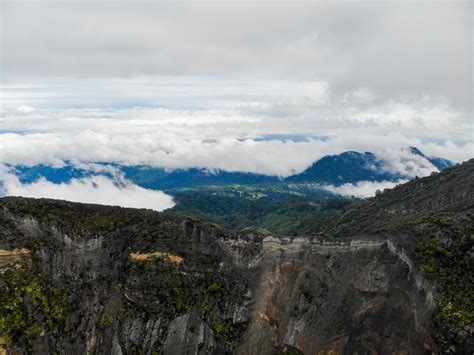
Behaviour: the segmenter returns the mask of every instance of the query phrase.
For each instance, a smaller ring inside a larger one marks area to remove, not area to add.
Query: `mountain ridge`
[[[248,185],[287,183],[312,183],[340,185],[368,181],[396,181],[413,177],[403,173],[390,171],[386,166],[386,162],[377,157],[374,153],[368,152],[363,153],[351,151],[326,156],[316,161],[303,172],[283,178],[276,176],[244,172],[230,172],[218,169],[190,168],[168,169],[141,165],[135,166],[127,166],[115,164],[94,163],[99,166],[116,168],[125,178],[142,187],[152,189],[168,190],[218,184],[219,185],[237,184]],[[105,169],[97,171],[78,168],[67,162],[65,166],[56,168],[48,165],[38,165],[31,167],[18,165],[14,167],[22,183],[31,183],[42,177],[54,183],[65,183],[74,178],[83,178],[95,174],[101,174],[111,177],[114,173]],[[451,161],[440,158],[429,158],[416,148],[410,147],[406,151],[425,160],[426,164],[431,164],[439,170],[454,165]]]

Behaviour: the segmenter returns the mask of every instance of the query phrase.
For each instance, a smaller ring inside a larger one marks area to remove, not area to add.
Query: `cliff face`
[[[306,354],[335,350],[340,353],[401,352],[417,353],[436,348],[432,337],[431,320],[435,306],[432,288],[423,282],[397,250],[389,246],[386,241],[374,239],[370,240],[330,241],[300,239],[284,244],[276,240],[264,240],[262,257],[259,264],[260,278],[255,293],[255,302],[249,326],[237,351],[242,354],[268,354],[274,352],[276,347],[284,348],[289,346]]]
[[[266,238],[256,234],[232,232],[188,218],[166,213],[69,203],[60,201],[7,198],[0,201],[0,348],[21,352],[78,354],[83,353],[124,354],[133,353],[195,354],[224,353],[251,354],[298,353],[310,354],[334,351],[340,353],[435,353],[441,349],[459,353],[472,351],[470,311],[472,296],[467,296],[468,305],[458,311],[464,318],[441,329],[438,323],[441,302],[446,299],[456,308],[459,294],[464,298],[464,289],[457,290],[454,296],[439,288],[443,281],[437,279],[437,263],[431,276],[421,267],[427,263],[414,240],[417,231],[438,233],[439,240],[459,238],[436,248],[460,245],[464,271],[472,274],[472,238],[449,235],[451,228],[472,234],[472,208],[457,208],[451,225],[440,228],[426,219],[417,224],[404,223],[404,229],[388,228],[370,233],[366,230],[349,232],[350,219],[341,219],[336,237]],[[470,206],[472,195],[466,193],[454,202]],[[454,205],[444,203],[446,211]],[[457,321],[456,314],[447,320]]]
[[[246,321],[251,297],[246,274],[248,270],[244,267],[246,255],[252,255],[252,248],[259,248],[258,242],[247,252],[244,240],[235,247],[241,248],[243,255],[237,260],[239,252],[235,252],[236,261],[225,242],[237,236],[186,219],[144,211],[143,222],[108,231],[100,229],[94,232],[60,229],[33,217],[13,216],[8,210],[2,209],[2,219],[9,222],[8,229],[1,232],[7,241],[4,250],[21,245],[30,251],[31,262],[22,264],[20,268],[4,266],[3,271],[6,276],[20,269],[40,273],[48,288],[58,288],[67,300],[63,312],[65,317],[50,324],[46,321],[49,316],[29,311],[36,306],[26,298],[26,311],[19,315],[28,322],[18,329],[7,329],[12,344],[39,352],[84,353],[88,351],[104,353],[128,353],[140,350],[148,354],[158,349],[170,349],[187,348],[191,351],[208,348],[218,353],[230,351],[233,345],[227,340],[241,333],[242,323]],[[32,327],[40,329],[32,336],[27,330]],[[254,235],[240,237],[253,241]],[[186,327],[190,328],[184,338],[182,334]],[[2,303],[8,303],[8,299],[2,299]],[[14,241],[9,234],[15,235]]]
[[[148,243],[138,227],[129,227],[103,235],[82,236],[69,234],[31,218],[15,218],[4,209],[4,217],[13,221],[26,246],[32,248],[31,259],[50,286],[60,288],[67,296],[66,323],[62,329],[59,324],[40,332],[31,342],[31,349],[38,351],[82,352],[129,353],[139,349],[145,353],[161,350],[168,354],[187,353],[274,353],[279,347],[290,346],[305,353],[321,351],[422,351],[435,346],[431,336],[430,321],[434,308],[432,290],[418,285],[420,281],[407,262],[382,240],[331,241],[305,238],[283,241],[270,237],[263,240],[258,236],[229,234],[190,221],[169,218],[157,222],[154,229],[148,226],[148,233],[164,233]]]

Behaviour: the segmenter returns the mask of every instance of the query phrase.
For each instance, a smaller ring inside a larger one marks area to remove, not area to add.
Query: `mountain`
[[[288,177],[286,180],[290,182],[318,182],[338,185],[348,183],[354,183],[360,181],[373,181],[396,180],[400,179],[400,175],[386,172],[383,169],[383,162],[377,158],[374,154],[369,152],[361,153],[352,151],[348,151],[337,155],[326,156],[317,161],[300,174]]]
[[[86,165],[76,166],[67,161],[64,167],[54,167],[47,165],[38,165],[31,167],[18,165],[14,167],[19,178],[22,183],[31,183],[42,177],[54,183],[62,183],[67,182],[74,178],[81,178],[96,174],[101,174],[111,177],[115,173],[123,174],[125,178],[144,188],[164,190],[173,190],[213,185],[229,185],[233,184],[244,185],[311,183],[339,185],[364,181],[397,181],[414,177],[406,173],[394,172],[387,168],[387,162],[377,157],[374,153],[368,152],[363,153],[350,151],[335,155],[325,156],[314,163],[302,173],[282,179],[280,177],[244,172],[229,172],[222,170],[215,170],[200,168],[176,169],[168,169],[144,166],[127,166],[115,164],[95,163],[90,168]],[[450,160],[439,158],[428,158],[416,148],[411,147],[406,150],[413,156],[421,157],[424,165],[433,164],[439,171],[454,164]],[[417,162],[407,161],[408,166],[417,166]]]
[[[92,170],[76,167],[68,162],[67,161],[65,166],[59,167],[42,164],[31,166],[17,165],[11,168],[13,168],[21,183],[25,184],[29,184],[34,182],[41,178],[43,178],[49,181],[57,184],[69,182],[72,179],[78,179],[90,176],[96,173]]]
[[[474,350],[473,250],[474,246],[474,159],[428,177],[419,179],[351,205],[322,228],[319,236],[274,238],[251,231],[234,232],[178,214],[73,203],[62,201],[8,197],[0,200],[0,346],[16,353],[110,353],[215,354],[414,353],[472,354]]]
[[[440,171],[446,168],[453,166],[454,164],[453,162],[447,159],[436,157],[428,157],[421,152],[418,148],[414,147],[409,147],[408,149],[413,155],[417,155],[422,157],[429,161],[432,164]]]
[[[229,172],[222,170],[213,170],[198,168],[180,169],[168,170],[161,168],[157,168],[142,166],[124,166],[120,168],[124,173],[126,178],[143,187],[151,189],[162,189],[167,190],[181,188],[187,188],[206,185],[226,185],[235,184],[250,185],[272,183],[276,183],[280,181],[279,177],[242,172]]]
[[[78,167],[66,161],[66,166],[58,167],[42,164],[30,167],[22,165],[18,165],[14,167],[16,173],[22,183],[31,183],[41,178],[43,178],[54,183],[66,183],[75,178],[78,179],[97,174],[105,175],[111,177],[116,173],[122,173],[125,178],[144,188],[153,189],[170,190],[175,189],[209,185],[222,185],[237,184],[250,185],[271,183],[275,183],[280,181],[279,177],[242,172],[229,172],[217,169],[213,170],[201,168],[171,169],[160,168],[145,166],[131,166],[103,163],[94,163],[92,169],[86,165]]]
[[[395,181],[412,178],[412,176],[399,172],[393,172],[387,166],[387,162],[379,158],[374,154],[370,152],[359,153],[361,152],[348,151],[337,155],[330,155],[322,158],[314,163],[302,173],[287,178],[286,181],[293,182],[316,182],[336,185],[340,185],[348,183],[355,183],[361,181]],[[414,147],[410,147],[405,150],[413,156],[422,158],[425,164],[431,163],[440,171],[455,164],[448,160],[440,158],[430,158],[424,155],[421,151]],[[410,165],[415,165],[418,163],[414,162]]]
[[[453,166],[454,164],[453,162],[447,159],[436,157],[430,157],[429,160],[436,168],[440,171],[446,168]]]

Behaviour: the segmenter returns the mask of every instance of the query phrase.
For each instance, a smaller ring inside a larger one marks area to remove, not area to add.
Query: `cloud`
[[[198,167],[286,176],[303,170],[322,156],[350,150],[374,152],[387,162],[385,169],[411,175],[427,175],[434,167],[421,158],[408,156],[400,149],[415,145],[428,155],[434,155],[460,162],[473,157],[471,13],[468,2],[357,2],[245,3],[219,4],[152,2],[97,2],[52,2],[46,7],[38,3],[5,3],[2,7],[3,72],[1,93],[3,102],[0,111],[0,163],[32,165],[42,163],[61,165],[64,161],[144,164],[169,168]],[[326,136],[325,140],[309,139],[296,142],[258,139],[269,135]],[[35,111],[25,112],[25,107],[34,107]]]
[[[439,100],[445,98],[455,109],[472,110],[472,14],[469,1],[406,2],[392,1],[368,2],[243,2],[239,3],[165,2],[64,2],[50,1],[46,7],[43,3],[7,2],[2,6],[3,74],[5,82],[17,82],[21,78],[43,78],[43,82],[56,77],[83,78],[85,82],[92,78],[129,78],[157,76],[213,76],[295,80],[312,80],[326,82],[339,99],[354,91],[361,104],[404,97],[411,100],[429,96]]]
[[[426,158],[420,155],[414,154],[407,149],[386,149],[379,152],[379,157],[385,162],[383,168],[384,171],[392,173],[396,173],[411,177],[420,176],[418,177],[427,176],[432,172],[438,169]]]
[[[406,182],[408,180],[401,180],[397,182],[382,181],[382,182],[361,181],[354,184],[348,183],[340,186],[328,185],[321,185],[322,188],[326,190],[335,194],[346,196],[353,196],[363,198],[371,197],[374,196],[377,190],[383,191],[385,189],[390,189],[394,187],[399,184]]]
[[[18,111],[25,113],[29,113],[35,111],[35,108],[28,106],[22,105],[17,108]]]
[[[373,152],[386,162],[385,170],[409,176],[425,176],[436,169],[425,159],[402,149],[413,145],[429,156],[434,155],[460,162],[472,158],[474,145],[469,139],[465,143],[425,138],[413,127],[395,129],[373,121],[361,122],[350,119],[331,120],[305,117],[297,117],[290,121],[280,118],[232,108],[201,109],[197,110],[144,107],[110,109],[95,108],[75,109],[42,109],[21,117],[11,113],[4,114],[3,126],[8,130],[0,134],[0,162],[13,165],[27,165],[46,164],[61,166],[66,161],[72,161],[76,164],[100,162],[130,165],[146,165],[169,168],[197,167],[233,171],[245,171],[273,175],[288,176],[302,171],[318,159],[328,154],[338,154],[348,150]],[[301,139],[294,140],[284,139],[293,133]],[[268,135],[282,138],[269,140],[260,138]],[[466,128],[464,134],[470,136],[470,130]]]
[[[115,205],[124,207],[152,209],[158,211],[173,207],[174,203],[171,197],[160,191],[144,189],[125,180],[114,181],[104,176],[99,175],[81,179],[73,179],[67,183],[55,184],[48,181],[43,178],[31,184],[22,184],[14,174],[10,173],[5,173],[5,168],[3,168],[4,178],[0,182],[0,194],[8,196],[18,196],[40,198],[48,198],[66,200],[75,202],[90,203],[108,205]]]
[[[336,135],[324,139],[290,140],[261,140],[247,137],[259,137],[258,131],[264,129],[257,120],[252,120],[236,115],[225,119],[216,115],[216,120],[207,112],[188,113],[166,111],[165,120],[161,120],[161,110],[147,110],[142,117],[140,109],[127,112],[131,118],[112,116],[108,118],[82,117],[80,112],[76,112],[75,117],[49,118],[26,124],[34,132],[0,133],[0,163],[29,165],[44,164],[62,166],[66,160],[77,163],[103,162],[130,165],[146,165],[169,168],[198,167],[231,171],[243,171],[274,175],[287,176],[302,171],[318,159],[329,154],[338,154],[349,150],[373,152],[386,162],[385,170],[409,176],[425,176],[436,169],[425,159],[401,149],[411,146],[416,146],[428,155],[437,155],[459,161],[471,159],[474,143],[457,144],[453,142],[435,143],[396,133],[373,132],[355,127],[348,131],[337,131]],[[34,130],[42,130],[47,126],[47,131],[38,133]],[[186,115],[192,124],[182,119]],[[249,135],[238,134],[244,132],[254,133]],[[171,118],[174,114],[177,118],[176,122]],[[16,131],[21,131],[22,127],[18,125]],[[41,125],[46,119],[47,125]]]

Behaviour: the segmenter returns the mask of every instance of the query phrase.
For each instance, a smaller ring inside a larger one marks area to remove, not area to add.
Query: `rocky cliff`
[[[394,353],[472,353],[473,307],[472,292],[473,274],[473,161],[427,178],[418,180],[356,205],[331,224],[321,236],[286,238],[264,237],[254,233],[233,232],[189,218],[167,213],[70,203],[62,201],[5,198],[0,201],[0,348],[12,353],[24,352],[73,354],[92,353],[115,354],[235,354]]]

